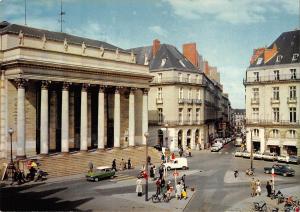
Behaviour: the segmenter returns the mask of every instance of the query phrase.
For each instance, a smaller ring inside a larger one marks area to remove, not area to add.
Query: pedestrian
[[[173,190],[173,188],[171,184],[171,181],[168,181],[167,188],[167,196],[170,201],[171,197],[171,194]]]
[[[162,179],[164,170],[163,171],[163,166],[162,164],[159,168],[159,178]]]
[[[136,183],[136,190],[137,196],[142,196],[142,179],[139,177],[138,176]]]
[[[236,171],[235,169],[234,173],[234,177],[237,178],[238,174],[239,174],[237,169]]]
[[[90,173],[93,172],[93,163],[91,161],[88,163],[89,171]]]
[[[175,195],[177,199],[181,199],[182,187],[181,183],[179,181],[176,186],[176,194]]]
[[[171,160],[174,160],[175,158],[175,153],[173,152],[171,156]]]
[[[161,182],[161,188],[162,190],[165,186],[165,181],[164,177],[162,177]]]
[[[181,158],[183,154],[183,150],[181,146],[179,148],[179,154]]]
[[[186,189],[186,186],[185,181],[186,183],[185,179],[186,175],[184,173],[181,178],[181,183],[184,189],[185,187]]]
[[[271,188],[271,193],[274,194],[275,194],[275,190],[273,182],[273,180],[270,180]]]
[[[267,182],[266,188],[267,190],[267,196],[270,197],[272,191],[272,187],[270,183],[269,182],[268,180]]]
[[[153,165],[153,169],[154,179],[156,178],[156,167],[157,166]]]
[[[183,199],[187,199],[187,192],[185,188],[184,188],[182,192],[182,195],[181,195]]]
[[[156,189],[157,187],[156,194],[159,195],[160,194],[161,188],[161,179],[159,179],[161,178],[157,179],[156,184]]]
[[[253,177],[251,182],[250,182],[251,196],[252,197],[254,197],[256,194],[256,182],[254,178]]]
[[[150,168],[150,177],[154,179],[154,170],[152,165]]]
[[[147,159],[148,164],[151,165],[151,156],[148,156]]]
[[[162,152],[161,159],[161,160],[164,164],[165,160],[165,156]]]
[[[120,164],[120,170],[124,170],[126,167],[123,157]]]
[[[112,170],[115,170],[117,173],[116,163],[116,159],[114,159],[112,163]]]
[[[128,162],[128,166],[127,164],[128,169],[131,169],[131,159],[129,157]]]
[[[257,180],[256,183],[256,195],[259,196],[261,195],[261,184],[259,180]]]

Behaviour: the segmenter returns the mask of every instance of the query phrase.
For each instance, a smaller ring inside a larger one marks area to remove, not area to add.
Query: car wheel
[[[285,173],[282,175],[285,177],[288,175]]]
[[[96,181],[94,182],[98,182],[99,180],[100,179],[96,177],[94,180]]]
[[[171,169],[171,167],[167,167],[167,170],[170,171]]]
[[[185,166],[183,166],[182,169],[185,170],[188,168]]]

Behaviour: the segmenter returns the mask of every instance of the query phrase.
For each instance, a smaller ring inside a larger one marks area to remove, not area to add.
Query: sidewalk
[[[253,202],[256,202],[265,201],[267,205],[268,210],[272,210],[274,208],[279,208],[279,211],[283,211],[283,207],[284,205],[283,203],[278,205],[277,203],[277,199],[273,200],[271,200],[268,196],[267,198],[267,193],[262,193],[262,195],[261,196],[251,197],[239,202],[231,207],[230,209],[226,210],[227,211],[252,211],[253,209]],[[291,187],[287,188],[281,188],[280,185],[276,188],[279,189],[283,194],[283,195],[287,197],[290,196],[300,197],[300,185],[298,186]]]

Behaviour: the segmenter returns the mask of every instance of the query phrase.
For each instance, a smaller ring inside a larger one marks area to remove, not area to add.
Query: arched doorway
[[[163,146],[163,139],[164,135],[163,137],[163,132],[160,128],[158,131],[158,143],[156,143],[160,146]]]
[[[178,133],[178,143],[177,147],[182,147],[182,130],[179,130]]]
[[[191,145],[191,131],[190,128],[187,132],[187,144],[186,142],[187,147],[189,147],[190,149]]]

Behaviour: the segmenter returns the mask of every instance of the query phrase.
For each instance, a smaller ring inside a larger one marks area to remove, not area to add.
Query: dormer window
[[[298,53],[294,53],[292,58],[292,62],[294,62],[298,60],[299,56],[299,54]]]
[[[262,58],[258,58],[257,61],[257,63],[255,64],[260,65],[261,64],[263,59]]]
[[[161,67],[162,67],[166,64],[167,58],[163,58],[161,62],[160,68]]]
[[[276,63],[280,63],[283,57],[282,55],[278,55],[276,59]]]
[[[179,63],[180,63],[182,67],[186,67],[186,66],[181,59],[180,61],[179,59]]]

